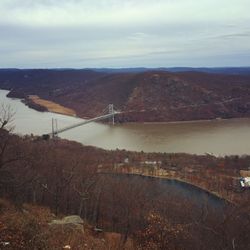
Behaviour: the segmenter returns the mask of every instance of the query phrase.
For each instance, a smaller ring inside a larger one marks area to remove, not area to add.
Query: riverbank
[[[41,111],[41,109],[39,110],[39,106],[48,111],[49,112],[72,116],[76,116],[76,112],[72,109],[65,107],[59,104],[52,101],[47,100],[43,99],[36,95],[30,95],[26,98],[28,101],[28,103],[27,103],[29,107],[36,109],[38,111]],[[29,105],[30,103],[31,103],[31,105]],[[32,105],[32,104],[36,104],[34,105]]]
[[[203,186],[201,186],[198,184],[193,183],[187,180],[182,179],[177,177],[166,176],[162,175],[153,175],[145,173],[138,173],[138,171],[134,172],[127,172],[122,170],[120,171],[114,171],[116,172],[111,171],[109,172],[105,171],[103,172],[101,171],[98,173],[103,174],[118,174],[125,175],[138,176],[145,177],[162,180],[173,181],[181,184],[186,185],[190,187],[198,190],[208,194],[217,199],[222,200],[226,203],[234,205],[238,204],[233,200],[229,198],[231,197],[225,196],[224,197],[222,193],[212,191],[207,189]]]
[[[142,73],[131,73],[127,74],[123,73],[116,74],[108,73],[102,73],[90,70],[25,70],[21,71],[9,71],[1,72],[0,77],[0,88],[10,89],[9,97],[15,97],[24,98],[29,95],[36,95],[43,99],[55,102],[72,109],[76,112],[79,117],[95,117],[110,103],[114,104],[116,109],[123,111],[125,115],[118,117],[121,122],[158,122],[204,120],[220,118],[226,119],[233,118],[250,117],[249,100],[249,95],[250,91],[248,87],[249,80],[249,76],[218,75],[201,73],[174,73],[158,71],[149,71]]]
[[[224,120],[216,121],[187,123],[183,122],[171,124],[160,123],[150,124],[137,123],[119,124],[112,126],[108,124],[98,123],[93,123],[80,127],[74,129],[64,133],[60,134],[60,138],[77,141],[85,145],[90,145],[99,147],[107,150],[124,149],[130,151],[158,152],[165,153],[186,153],[202,155],[203,154],[210,154],[218,156],[233,155],[242,155],[249,154],[250,150],[250,136],[249,132],[250,124],[250,119],[233,119],[231,120]],[[14,132],[23,135],[28,134],[41,135],[51,132],[51,122],[52,118],[58,120],[58,129],[80,123],[81,119],[70,116],[61,115],[49,112],[39,112],[30,108],[19,99],[7,98],[8,91],[0,90],[0,101],[11,107],[15,112],[13,124],[15,128]]]
[[[45,111],[53,113],[62,114],[62,115],[78,117],[82,119],[89,119],[94,117],[85,116],[77,114],[75,110],[71,108],[62,105],[53,101],[41,98],[37,95],[29,95],[23,98],[20,96],[21,97],[15,96],[17,97],[9,96],[10,92],[10,90],[2,89],[0,89],[1,90],[7,91],[7,97],[9,98],[13,98],[22,100],[23,99],[25,104],[30,108],[40,112],[44,112]],[[156,124],[162,125],[167,124],[165,125],[172,124],[190,124],[195,123],[200,124],[198,123],[215,122],[231,121],[244,120],[250,120],[250,117],[239,117],[225,118],[217,117],[213,119],[199,119],[168,121],[154,121],[150,122],[140,121],[134,122],[136,121],[127,121],[118,117],[122,115],[123,114],[119,115],[118,113],[116,121],[120,124],[139,124],[158,125]],[[130,113],[128,112],[124,112],[128,114]],[[106,122],[101,122],[104,123]]]
[[[145,166],[141,167],[137,165],[138,166],[124,166],[119,164],[106,170],[100,169],[99,173],[111,173],[122,174],[147,177],[159,179],[163,179],[171,181],[176,181],[190,186],[196,188],[213,196],[224,201],[235,205],[241,202],[241,195],[237,192],[239,189],[239,182],[238,171],[234,173],[234,176],[228,176],[230,175],[225,176],[225,172],[222,176],[219,172],[215,171],[214,174],[215,176],[217,174],[218,179],[221,181],[217,183],[219,188],[212,188],[215,184],[210,177],[205,175],[205,172],[197,174],[198,167],[196,170],[193,166],[192,171],[196,172],[197,177],[206,176],[207,179],[200,182],[198,178],[194,179],[190,179],[185,173],[183,176],[183,172],[185,172],[185,168],[178,171],[174,170],[170,170],[167,166],[163,166],[164,168],[159,167],[155,166],[154,167],[150,166],[151,167]],[[231,183],[230,182],[229,187],[226,181],[225,183],[225,178],[230,179]],[[220,178],[224,175],[224,179]]]
[[[64,106],[55,102],[43,99],[36,95],[28,95],[26,99],[26,104],[31,108],[37,111],[42,112],[46,111],[59,114],[76,117],[77,116],[76,111],[70,108]],[[217,117],[218,118],[210,119],[205,119],[199,120],[201,119],[194,120],[172,121],[163,121],[157,122],[159,121],[151,122],[132,122],[128,121],[126,122],[122,121],[122,122],[118,120],[119,123],[130,124],[150,124],[154,125],[160,124],[164,125],[164,124],[168,125],[169,124],[187,124],[198,123],[215,122],[232,121],[241,119],[242,120],[250,120],[250,117],[229,118],[225,118]],[[83,116],[79,116],[79,118],[84,119],[90,119],[90,117]],[[104,123],[106,122],[101,122]]]

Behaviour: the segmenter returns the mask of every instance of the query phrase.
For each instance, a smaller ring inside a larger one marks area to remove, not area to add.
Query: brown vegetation
[[[81,70],[23,70],[25,71],[5,72],[0,72],[0,87],[11,90],[9,96],[23,98],[27,98],[28,95],[37,95],[43,99],[49,100],[69,108],[75,110],[78,116],[83,117],[93,117],[101,113],[104,108],[110,103],[114,104],[116,108],[125,113],[118,118],[121,122],[140,121],[138,122],[147,121],[152,122],[193,120],[222,118],[243,117],[250,117],[249,105],[250,101],[250,76],[245,75],[224,75],[193,72],[179,73],[173,73],[158,71],[154,72],[150,71],[142,73],[101,73],[93,71]]]
[[[39,98],[38,96],[34,95],[29,95],[28,97],[29,101],[46,109],[47,111],[72,116],[76,115],[74,110],[64,107],[61,105],[54,103],[54,102]]]
[[[52,250],[71,249],[86,250],[90,249],[101,250],[112,250],[119,249],[120,239],[121,235],[117,233],[111,233],[105,232],[95,233],[94,227],[84,222],[84,231],[80,230],[72,225],[68,226],[61,225],[60,227],[53,227],[49,225],[51,221],[57,217],[47,208],[35,205],[27,204],[23,204],[21,208],[16,207],[13,203],[4,199],[0,199],[0,249],[18,250],[16,249],[31,250],[37,249],[46,250]],[[127,244],[124,249],[130,249],[131,243]]]
[[[93,228],[101,229],[105,231],[100,237],[106,239],[105,244],[110,240],[115,249],[120,249],[124,246],[129,246],[129,249],[237,249],[248,248],[250,243],[247,236],[250,229],[249,192],[245,192],[240,204],[232,205],[225,204],[215,208],[209,203],[197,203],[188,197],[184,197],[177,192],[173,193],[163,188],[165,184],[152,179],[137,177],[132,179],[129,175],[99,174],[106,170],[129,167],[129,165],[151,168],[152,172],[154,167],[146,166],[145,161],[157,161],[161,168],[176,172],[181,176],[187,165],[198,171],[192,177],[199,178],[203,170],[213,176],[222,173],[239,172],[239,169],[246,169],[250,161],[249,157],[237,157],[217,158],[213,156],[199,156],[180,154],[150,154],[122,151],[107,151],[91,147],[86,147],[76,143],[63,140],[53,140],[47,141],[34,137],[20,137],[9,134],[6,130],[0,129],[0,196],[12,200],[17,207],[30,211],[23,203],[39,204],[51,208],[56,216],[63,214],[79,214]],[[90,241],[95,241],[90,234],[72,234],[49,231],[41,218],[41,224],[37,224],[39,216],[32,216],[32,221],[23,213],[12,217],[21,219],[21,223],[15,220],[17,224],[12,227],[8,223],[9,213],[0,216],[1,227],[6,229],[7,235],[13,235],[15,231],[17,239],[13,238],[13,242],[34,238],[38,244],[55,244],[54,250],[63,244],[68,244],[69,238],[72,245],[79,249]],[[224,183],[219,177],[215,189],[225,189]],[[34,212],[45,214],[40,209],[35,207]],[[26,249],[34,249],[34,245],[26,245]],[[93,237],[99,237],[98,229]],[[97,245],[92,245],[92,249],[99,249]],[[107,232],[116,232],[117,234],[107,234]],[[31,244],[35,244],[34,241],[27,241]],[[33,234],[28,230],[32,228]]]

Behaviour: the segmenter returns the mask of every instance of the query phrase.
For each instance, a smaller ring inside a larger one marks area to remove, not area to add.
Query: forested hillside
[[[242,117],[250,117],[250,76],[244,75],[232,75],[212,74],[195,72],[173,73],[161,71],[148,71],[140,73],[115,73],[99,72],[88,70],[16,70],[12,71],[0,71],[0,87],[11,90],[9,97],[27,98],[30,95],[37,95],[42,98],[53,101],[74,110],[79,117],[93,117],[101,113],[104,108],[110,103],[113,103],[117,109],[124,113],[117,118],[120,122],[142,121],[159,122],[223,118]],[[29,105],[38,109],[37,105],[32,105],[29,99]]]
[[[32,214],[30,223],[37,231],[27,231],[30,218],[27,214],[27,208],[22,204],[27,203],[45,206],[51,209],[55,216],[78,215],[93,228],[98,228],[105,232],[114,232],[120,235],[118,249],[129,244],[130,249],[230,249],[234,243],[241,249],[249,246],[248,233],[250,229],[249,212],[249,192],[239,193],[235,204],[225,203],[224,207],[214,207],[209,203],[197,203],[188,196],[184,198],[181,193],[164,190],[164,182],[153,178],[127,175],[127,169],[134,167],[147,168],[151,171],[152,166],[147,166],[147,161],[158,161],[161,167],[171,173],[175,172],[177,177],[185,179],[190,173],[197,178],[190,179],[195,184],[198,178],[206,175],[205,183],[209,189],[223,190],[227,193],[234,192],[230,183],[223,181],[228,178],[233,179],[226,174],[237,174],[241,168],[248,169],[250,157],[235,157],[217,158],[213,156],[200,156],[181,154],[152,154],[122,151],[107,151],[92,147],[83,146],[77,143],[59,139],[46,141],[38,137],[19,137],[2,128],[0,132],[0,197],[10,200],[20,208],[23,214],[18,215],[13,211],[12,215],[19,216],[21,221],[6,220],[10,214],[4,204],[0,201],[0,231],[10,234],[13,230],[26,239],[32,239],[32,232],[36,232],[34,237],[40,237],[43,229],[47,233],[45,224],[49,222],[50,215],[43,224],[39,225]],[[86,233],[73,237],[75,244],[80,244],[79,249],[99,249],[83,247],[88,241]],[[47,244],[43,237],[37,241],[30,241],[29,249],[34,249],[35,244]],[[6,241],[5,234],[0,234],[0,242]],[[8,238],[8,242],[14,243],[15,236],[12,240]],[[49,244],[54,241],[52,236]],[[212,183],[216,179],[216,186]],[[41,211],[37,207],[37,212]]]

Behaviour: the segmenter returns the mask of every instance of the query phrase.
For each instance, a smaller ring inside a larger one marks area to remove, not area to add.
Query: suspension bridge
[[[87,124],[93,122],[102,121],[100,120],[105,120],[109,119],[114,126],[115,120],[115,115],[119,114],[120,112],[114,110],[114,106],[113,104],[109,104],[103,111],[101,115],[93,118],[91,119],[85,120],[75,124],[71,125],[58,129],[57,120],[52,118],[52,132],[48,134],[43,135],[44,138],[53,138],[57,136],[57,135],[61,133]]]

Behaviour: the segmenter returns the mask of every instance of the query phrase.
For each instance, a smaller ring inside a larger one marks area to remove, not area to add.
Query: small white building
[[[125,164],[129,164],[129,158],[125,158],[124,161]]]
[[[240,183],[241,187],[246,188],[250,188],[250,177],[243,177],[241,178],[240,179]]]

